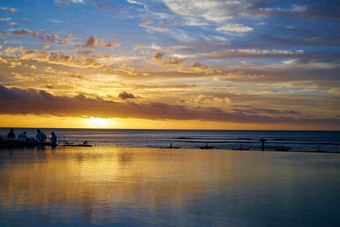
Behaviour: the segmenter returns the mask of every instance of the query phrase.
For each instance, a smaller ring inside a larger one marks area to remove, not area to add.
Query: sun
[[[95,128],[108,128],[112,127],[115,123],[115,120],[113,119],[100,118],[96,117],[93,117],[86,119],[86,124],[88,127]]]

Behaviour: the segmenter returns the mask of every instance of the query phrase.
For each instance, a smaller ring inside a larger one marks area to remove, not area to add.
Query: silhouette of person
[[[7,138],[15,138],[15,133],[14,133],[12,128],[8,134],[7,133]]]
[[[50,139],[51,140],[51,144],[52,146],[56,146],[57,144],[57,137],[54,132],[51,132],[51,136],[52,135]]]
[[[42,144],[43,143],[45,138],[45,134],[38,129],[37,132],[36,138],[39,142],[40,143]]]
[[[18,138],[25,138],[26,140],[27,136],[25,131],[19,135]]]

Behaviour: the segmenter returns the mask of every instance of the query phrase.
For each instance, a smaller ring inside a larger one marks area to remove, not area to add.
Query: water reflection
[[[224,223],[241,226],[277,224],[284,220],[308,225],[308,221],[296,215],[317,214],[321,221],[338,223],[339,219],[326,220],[339,206],[340,201],[337,195],[340,185],[337,180],[340,176],[340,155],[326,154],[292,154],[233,151],[168,150],[150,149],[59,147],[55,149],[48,148],[44,149],[0,150],[0,224],[18,224],[19,220],[32,224],[127,224],[132,225],[167,224],[171,223],[189,225],[202,223],[216,225]],[[23,219],[17,219],[18,215]]]

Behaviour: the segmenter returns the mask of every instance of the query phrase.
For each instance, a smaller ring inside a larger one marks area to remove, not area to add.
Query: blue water
[[[264,131],[230,130],[129,130],[107,129],[41,129],[45,134],[49,135],[53,130],[59,138],[59,143],[63,143],[64,140],[75,143],[81,143],[86,141],[95,146],[121,147],[140,148],[157,148],[167,146],[171,143],[175,146],[187,149],[198,149],[206,143],[218,149],[229,150],[234,148],[238,148],[242,145],[243,148],[249,148],[252,150],[261,150],[261,144],[258,140],[262,138],[267,139],[265,146],[265,150],[272,150],[283,145],[292,149],[290,151],[314,151],[319,149],[331,152],[340,152],[340,131]],[[29,137],[35,137],[36,129],[21,129],[15,128],[15,132],[17,136],[23,131],[27,131]],[[9,130],[8,128],[0,128],[0,136],[6,136]]]

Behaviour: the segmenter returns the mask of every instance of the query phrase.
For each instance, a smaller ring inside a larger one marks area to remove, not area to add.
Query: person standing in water
[[[51,136],[52,135],[50,139],[51,140],[51,144],[53,147],[57,146],[57,137],[54,132],[51,132]]]
[[[36,139],[40,142],[38,143],[43,144],[45,138],[45,134],[38,129],[37,132]]]
[[[14,133],[12,128],[8,134],[7,133],[7,138],[13,138],[14,140],[15,137],[15,133]]]

